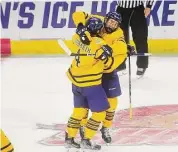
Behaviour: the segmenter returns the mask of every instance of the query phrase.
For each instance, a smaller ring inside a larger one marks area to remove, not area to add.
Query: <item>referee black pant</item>
[[[121,14],[122,18],[122,22],[121,27],[123,29],[125,37],[126,42],[128,43],[129,40],[128,29],[129,26],[131,27],[133,40],[136,46],[136,49],[138,53],[148,53],[148,42],[147,44],[148,30],[147,21],[144,15],[144,6],[142,5],[139,6],[134,8],[123,8],[118,6],[117,8],[117,12]],[[138,68],[148,68],[148,56],[139,56],[137,57],[137,61],[136,63]],[[120,66],[118,69],[122,69],[126,66],[124,61]],[[130,19],[130,26],[129,24],[129,18]],[[131,15],[132,13],[132,17]],[[130,18],[131,16],[131,20]]]

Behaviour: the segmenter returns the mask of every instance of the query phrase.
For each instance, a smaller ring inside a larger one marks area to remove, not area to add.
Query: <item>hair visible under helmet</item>
[[[107,33],[111,33],[115,31],[119,26],[121,24],[122,20],[121,14],[116,12],[108,12],[106,15],[104,23],[104,26]],[[115,29],[111,29],[110,27],[106,27],[108,26],[106,25],[108,20],[111,19],[112,19],[118,22],[118,27]]]
[[[98,34],[102,28],[103,26],[103,21],[99,18],[93,17],[89,19],[88,20],[86,23],[86,25],[85,25],[88,31],[91,35],[91,36],[95,36],[98,35]]]

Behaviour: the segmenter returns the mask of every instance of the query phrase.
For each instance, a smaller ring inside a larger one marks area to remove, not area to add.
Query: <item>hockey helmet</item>
[[[99,33],[103,26],[103,22],[100,18],[94,17],[92,17],[89,19],[88,20],[86,23],[86,27],[90,34],[93,35],[97,35]]]
[[[109,12],[108,14],[107,12],[105,19],[104,26],[107,32],[110,33],[114,32],[120,25],[122,21],[122,19],[121,14],[116,12]],[[107,24],[110,19],[112,19],[116,21],[117,22],[117,26],[113,28],[114,27],[110,27],[110,25],[107,25]]]

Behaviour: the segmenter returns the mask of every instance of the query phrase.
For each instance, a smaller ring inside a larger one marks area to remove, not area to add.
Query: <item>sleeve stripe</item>
[[[108,70],[112,68],[112,66],[114,63],[114,58],[112,56],[111,59],[112,61],[109,67],[103,70]]]
[[[83,12],[85,16],[85,19],[87,19],[89,15],[88,14],[88,13]]]

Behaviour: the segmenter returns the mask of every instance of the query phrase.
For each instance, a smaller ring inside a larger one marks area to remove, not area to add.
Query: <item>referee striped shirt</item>
[[[153,4],[154,0],[120,0],[118,1],[118,5],[119,7],[128,8],[134,8],[138,6],[143,5],[146,3],[146,7],[147,7],[151,8]]]

